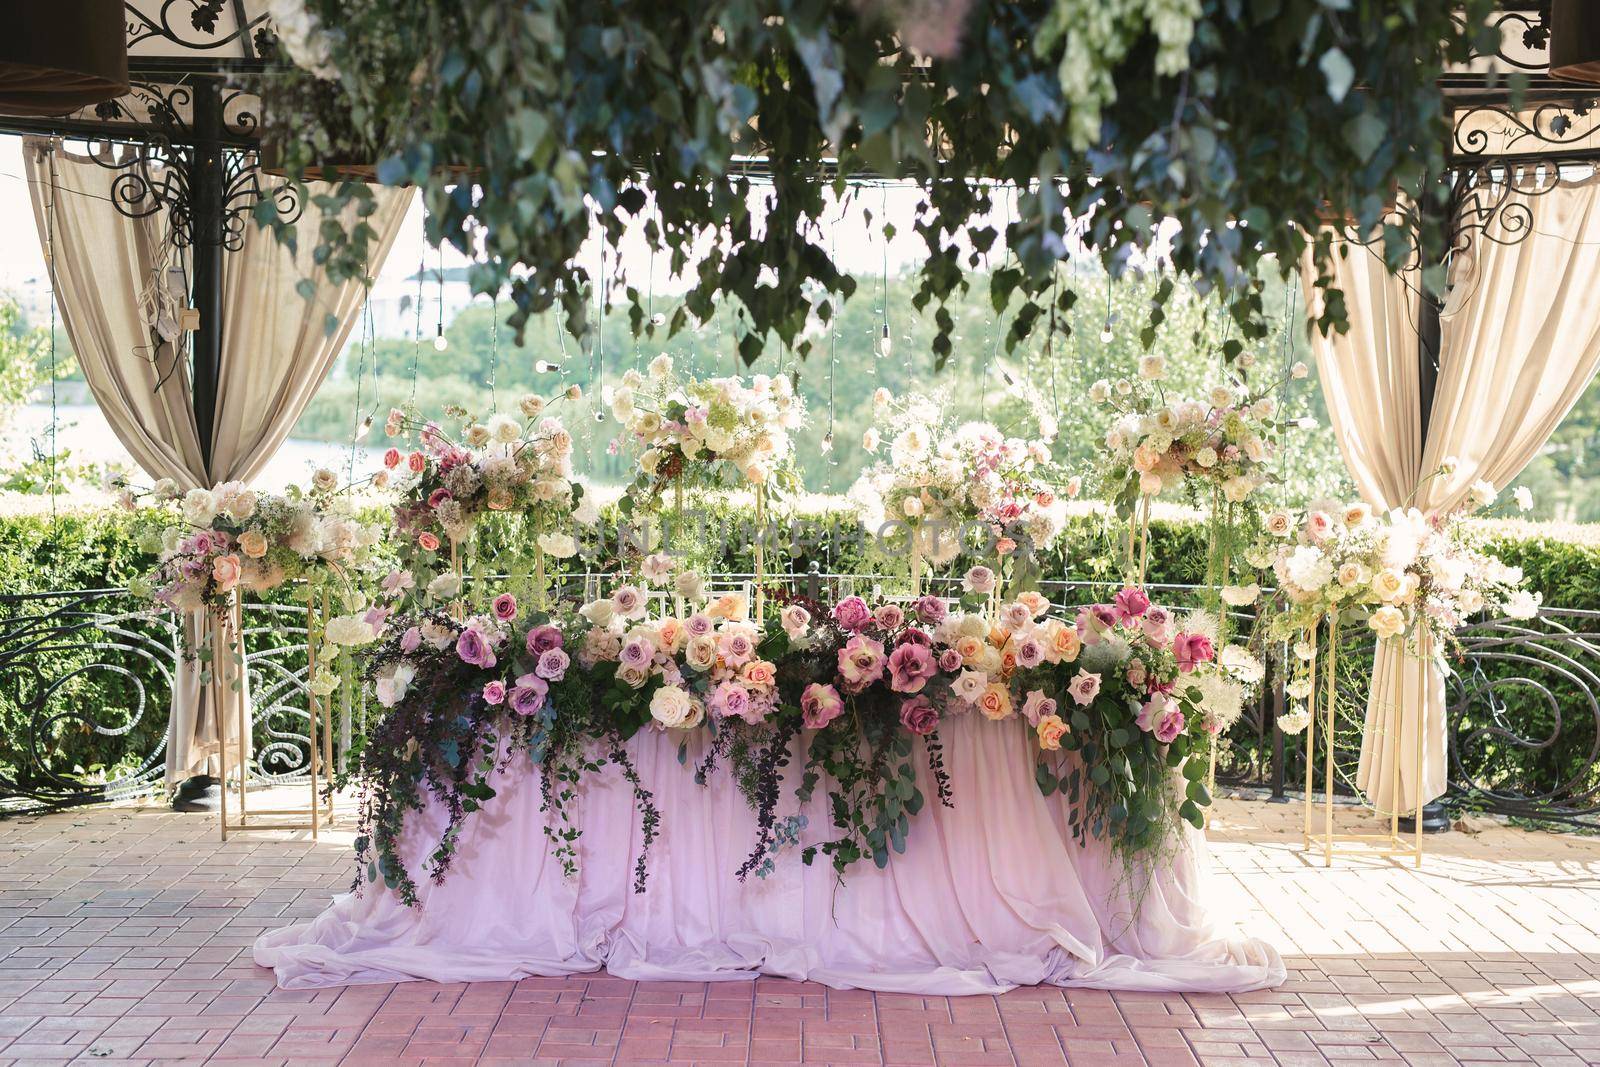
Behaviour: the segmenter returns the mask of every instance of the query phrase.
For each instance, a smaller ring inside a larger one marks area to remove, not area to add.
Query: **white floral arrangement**
[[[787,377],[759,374],[752,377],[684,378],[675,373],[672,358],[664,353],[650,362],[647,375],[629,369],[617,387],[607,387],[602,398],[623,432],[612,443],[613,453],[626,449],[636,454],[637,473],[627,497],[653,504],[670,484],[747,485],[762,489],[783,482],[794,483],[792,432],[804,425],[805,405]]]
[[[1302,515],[1282,509],[1266,516],[1264,537],[1249,552],[1249,563],[1271,568],[1286,603],[1270,624],[1273,637],[1294,642],[1298,667],[1288,693],[1298,703],[1279,723],[1289,732],[1304,728],[1310,717],[1301,702],[1311,694],[1310,663],[1315,649],[1301,637],[1325,617],[1361,621],[1379,640],[1402,640],[1414,652],[1429,638],[1440,663],[1457,630],[1474,616],[1488,612],[1515,619],[1530,619],[1538,614],[1542,596],[1523,587],[1522,569],[1507,565],[1485,549],[1463,520],[1494,503],[1499,493],[1489,482],[1478,481],[1458,508],[1429,514],[1412,507],[1376,513],[1365,503],[1314,502]],[[1518,492],[1517,503],[1526,510],[1532,498]],[[1454,461],[1447,461],[1438,474],[1454,470]]]
[[[1137,379],[1099,380],[1090,387],[1089,398],[1110,408],[1118,416],[1105,436],[1100,475],[1106,494],[1121,504],[1131,505],[1139,496],[1152,497],[1192,482],[1217,490],[1228,503],[1241,503],[1272,480],[1271,468],[1284,427],[1274,395],[1284,384],[1284,378],[1251,386],[1243,372],[1253,364],[1248,354],[1240,356],[1221,383],[1207,389],[1203,401],[1166,392],[1162,385],[1167,371],[1165,357],[1149,354],[1141,359]],[[1309,374],[1305,365],[1297,362],[1286,375],[1297,380]],[[1306,429],[1308,420],[1296,420],[1296,424]]]
[[[1078,479],[1067,480],[1064,492],[1056,490],[1050,444],[1055,427],[1046,424],[1032,440],[1004,434],[990,422],[955,423],[946,416],[949,406],[945,397],[915,394],[897,399],[882,387],[874,393],[875,425],[864,434],[863,447],[871,454],[887,448],[887,456],[867,468],[848,492],[867,528],[879,531],[892,522],[906,526],[923,558],[937,566],[950,562],[959,552],[962,528],[975,522],[987,526],[999,555],[1010,555],[1024,541],[1033,549],[1047,548],[1059,538],[1066,523],[1066,498],[1077,494]]]

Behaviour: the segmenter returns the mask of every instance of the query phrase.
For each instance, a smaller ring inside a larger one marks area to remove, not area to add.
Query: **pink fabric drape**
[[[640,844],[632,794],[614,767],[585,779],[571,814],[582,830],[579,874],[568,879],[550,853],[536,769],[520,754],[496,780],[497,797],[467,823],[458,856],[442,886],[417,878],[424,900],[412,909],[379,885],[339,898],[315,920],[260,936],[254,958],[289,988],[420,979],[443,981],[503,980],[606,969],[625,978],[658,980],[737,980],[767,973],[841,986],[933,994],[993,993],[1024,984],[1051,983],[1120,989],[1238,991],[1279,985],[1286,973],[1277,952],[1261,941],[1213,934],[1202,901],[1203,835],[1185,830],[1147,874],[1129,878],[1101,841],[1081,846],[1068,835],[1066,799],[1040,795],[1023,722],[994,723],[969,715],[947,719],[941,730],[954,807],[940,807],[924,765],[918,783],[930,803],[913,819],[906,850],[880,871],[867,861],[850,868],[841,886],[825,856],[807,868],[793,846],[779,857],[772,875],[740,883],[734,875],[755,839],[756,817],[727,772],[695,785],[693,768],[704,735],[691,740],[687,767],[678,762],[678,738],[647,727],[627,745],[662,814],[661,833],[651,852],[647,892],[632,892],[632,866]],[[408,825],[407,859],[416,873],[441,829],[439,805],[432,803]],[[800,812],[789,789],[778,816],[805,815],[805,843],[829,836],[825,788]]]

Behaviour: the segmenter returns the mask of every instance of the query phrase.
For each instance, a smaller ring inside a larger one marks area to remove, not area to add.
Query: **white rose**
[[[1385,605],[1374,610],[1368,618],[1368,626],[1382,639],[1391,639],[1404,631],[1406,623],[1403,613],[1397,608],[1391,605]]]
[[[525,417],[530,419],[537,418],[544,410],[545,402],[541,397],[531,394],[523,396],[518,403],[519,410]]]
[[[658,688],[652,697],[649,710],[652,718],[663,726],[669,728],[683,728],[692,724],[694,716],[694,701],[687,691],[675,685],[669,685]]]
[[[216,517],[217,507],[215,496],[211,491],[201,488],[196,488],[185,494],[181,507],[182,513],[186,521],[195,526],[209,526]]]
[[[667,354],[663,353],[652,359],[648,366],[649,374],[656,379],[664,379],[671,374],[673,367],[673,359]]]
[[[505,414],[496,414],[489,419],[486,427],[491,439],[500,443],[512,443],[520,439],[522,432],[521,426],[516,420]]]
[[[1103,378],[1093,383],[1090,387],[1088,395],[1091,400],[1096,403],[1105,403],[1111,399],[1111,387],[1109,382]]]
[[[538,544],[548,556],[557,559],[565,559],[574,556],[578,550],[575,540],[571,536],[560,533],[546,533],[539,536],[537,540]]]
[[[593,601],[584,605],[579,610],[579,614],[594,626],[603,628],[609,626],[616,614],[609,598]]]
[[[451,573],[445,573],[437,576],[428,583],[427,590],[428,594],[437,599],[452,599],[460,593],[462,582],[459,577]]]
[[[1141,378],[1154,381],[1165,377],[1167,366],[1165,357],[1158,355],[1152,354],[1143,356],[1139,359],[1138,372]]]

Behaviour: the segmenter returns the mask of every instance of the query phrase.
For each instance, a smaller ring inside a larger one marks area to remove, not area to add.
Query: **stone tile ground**
[[[774,979],[748,983],[635,983],[603,975],[464,985],[406,984],[305,992],[283,992],[249,958],[257,933],[312,914],[347,881],[349,833],[249,835],[220,844],[212,817],[117,807],[0,822],[0,1064],[125,1063],[350,1064],[557,1063],[1154,1065],[1278,1064],[1286,1067],[1383,1061],[1421,1065],[1468,1063],[1600,1064],[1600,841],[1498,828],[1434,840],[1423,870],[1376,859],[1343,859],[1331,870],[1299,851],[1298,808],[1234,800],[1221,803],[1213,828],[1212,897],[1218,919],[1275,942],[1289,960],[1290,982],[1278,990],[1236,996],[1123,994],[1030,987],[996,997],[938,998],[840,991]]]

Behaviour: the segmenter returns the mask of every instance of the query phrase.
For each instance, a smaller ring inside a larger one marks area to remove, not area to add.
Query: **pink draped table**
[[[734,877],[756,839],[756,816],[725,767],[699,786],[692,770],[704,736],[689,741],[688,765],[679,762],[679,738],[646,728],[627,746],[661,813],[660,833],[650,852],[647,892],[633,892],[633,865],[642,841],[631,789],[614,766],[583,780],[570,821],[582,829],[577,875],[566,875],[545,834],[537,767],[519,753],[495,779],[496,797],[465,823],[459,851],[443,884],[433,885],[422,866],[443,825],[437,802],[411,817],[402,849],[422,899],[412,908],[376,884],[339,897],[314,920],[262,935],[253,947],[256,963],[274,969],[280,986],[297,989],[403,980],[496,981],[598,970],[637,980],[743,980],[767,974],[846,987],[937,995],[994,993],[1040,982],[1128,990],[1235,992],[1280,985],[1286,973],[1279,954],[1263,941],[1214,935],[1202,899],[1203,835],[1185,828],[1145,878],[1129,879],[1104,842],[1081,844],[1069,835],[1067,799],[1040,795],[1022,721],[995,723],[968,715],[947,719],[940,730],[954,807],[940,807],[925,765],[918,774],[927,805],[913,818],[905,849],[881,869],[859,862],[840,881],[825,856],[806,866],[796,845],[782,852],[768,877]],[[801,845],[830,837],[824,788],[805,805]],[[778,818],[796,814],[793,790],[786,790]]]

